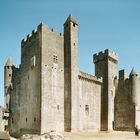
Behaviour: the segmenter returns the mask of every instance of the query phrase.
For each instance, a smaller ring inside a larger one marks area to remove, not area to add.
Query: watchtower
[[[13,61],[11,57],[9,57],[5,65],[4,70],[4,92],[5,96],[4,94],[5,99],[4,103],[6,108],[9,109],[9,108],[10,94],[9,96],[10,92],[10,88],[12,87],[12,78],[13,68],[12,70],[13,66]]]
[[[114,80],[116,76],[116,65],[118,61],[118,57],[116,53],[115,53],[110,50],[107,49],[103,52],[99,52],[98,54],[94,54],[93,59],[95,66],[95,75],[98,77],[102,77],[103,79],[103,83],[101,97],[101,130],[105,131],[114,129],[113,128],[114,122],[114,105],[115,89]]]
[[[131,91],[132,103],[134,104],[135,108],[135,113],[134,111],[135,117],[135,122],[134,126],[138,125],[140,128],[140,119],[139,121],[140,114],[140,110],[139,109],[140,105],[140,101],[139,88],[138,83],[139,85],[139,80],[137,70],[136,72],[135,68],[133,68],[129,76],[130,78],[131,87]]]
[[[75,19],[72,15],[70,15],[64,24],[64,101],[64,115],[65,131],[74,131],[77,127],[77,106],[78,81],[78,60],[77,56],[78,50],[78,25]]]

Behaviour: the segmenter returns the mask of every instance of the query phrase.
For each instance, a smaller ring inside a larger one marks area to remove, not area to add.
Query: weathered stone
[[[24,134],[43,134],[52,130],[63,132],[64,131],[86,131],[113,130],[113,128],[120,130],[131,130],[136,124],[140,125],[139,116],[140,116],[139,109],[140,105],[138,97],[140,81],[135,71],[132,71],[130,79],[126,79],[121,71],[119,79],[116,78],[116,68],[118,60],[117,54],[107,49],[104,51],[94,55],[93,59],[95,64],[95,76],[79,71],[78,64],[78,25],[74,17],[70,15],[64,24],[64,36],[53,29],[50,30],[46,24],[42,23],[37,27],[37,30],[33,30],[31,35],[28,35],[21,43],[21,63],[18,69],[15,67],[11,58],[7,62],[5,66],[4,82],[5,94],[5,107],[10,110],[10,117],[8,127],[11,136],[18,137]],[[53,139],[55,135],[51,135],[46,134],[42,139]]]

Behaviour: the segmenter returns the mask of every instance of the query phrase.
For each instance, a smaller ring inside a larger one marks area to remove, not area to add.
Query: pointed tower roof
[[[75,17],[70,14],[66,21],[65,22],[65,23],[72,22],[76,24],[77,25],[78,25],[75,19]]]
[[[135,68],[133,67],[130,73],[130,76],[134,75],[138,75],[138,74]]]
[[[6,66],[13,66],[13,61],[12,57],[9,57],[5,65]]]

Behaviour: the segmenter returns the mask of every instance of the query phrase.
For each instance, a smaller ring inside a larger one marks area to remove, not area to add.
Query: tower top
[[[5,65],[6,66],[13,66],[13,61],[12,57],[9,57]]]
[[[119,62],[118,61],[118,55],[113,51],[109,49],[107,49],[105,50],[93,55],[93,62],[95,63],[99,61],[106,60],[107,60],[108,57],[109,59],[109,60],[113,61],[115,63]]]
[[[138,76],[138,74],[135,68],[133,67],[131,71],[129,76],[134,76],[134,75]]]
[[[64,24],[71,22],[76,23],[74,24],[78,25],[75,19],[75,17],[70,14]]]

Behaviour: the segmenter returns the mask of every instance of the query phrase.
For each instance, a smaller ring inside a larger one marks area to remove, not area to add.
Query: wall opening
[[[58,106],[57,104],[57,110],[61,109],[60,108],[59,104]]]
[[[88,117],[89,113],[89,105],[85,105],[85,113]]]

